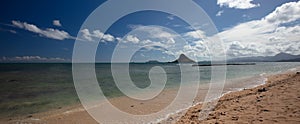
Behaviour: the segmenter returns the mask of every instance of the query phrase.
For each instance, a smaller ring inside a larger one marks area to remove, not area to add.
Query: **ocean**
[[[72,64],[68,63],[4,63],[0,65],[0,114],[1,118],[14,117],[43,112],[56,109],[59,109],[66,106],[75,105],[80,103],[80,101],[75,90],[72,75]],[[259,62],[254,65],[231,65],[227,66],[227,81],[243,79],[245,78],[260,77],[264,74],[273,74],[282,72],[300,66],[300,63],[294,62],[295,63],[283,62]],[[129,73],[132,80],[137,87],[142,88],[148,87],[151,83],[149,76],[149,71],[152,67],[159,66],[163,68],[167,76],[167,82],[165,88],[177,88],[180,84],[181,78],[181,71],[179,65],[175,64],[130,64]],[[104,94],[108,98],[116,98],[124,95],[117,87],[111,73],[111,64],[100,64],[95,64],[95,68],[98,82]],[[209,83],[211,76],[211,67],[207,66],[200,67],[196,66],[192,67],[197,69],[186,70],[182,73],[188,75],[196,72],[199,67],[200,73],[200,83]]]

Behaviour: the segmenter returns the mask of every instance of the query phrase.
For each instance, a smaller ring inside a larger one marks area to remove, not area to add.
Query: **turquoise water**
[[[4,118],[30,114],[47,111],[53,109],[59,109],[65,106],[80,103],[75,90],[72,77],[72,64],[62,63],[64,64],[24,64],[0,64],[0,115]],[[144,88],[150,85],[150,81],[148,75],[150,69],[155,66],[161,66],[167,74],[167,82],[166,87],[177,87],[180,83],[181,78],[180,77],[181,74],[179,66],[175,64],[130,64],[130,74],[131,78],[137,87]],[[227,66],[227,79],[234,79],[244,77],[250,77],[259,75],[263,73],[276,73],[300,66],[300,63],[256,63],[256,65],[237,65]],[[96,64],[95,66],[98,82],[105,95],[110,98],[124,95],[118,90],[118,89],[114,83],[110,68],[110,64]],[[194,73],[199,68],[200,72],[201,82],[204,83],[209,82],[211,72],[210,67],[193,67],[195,70],[189,70],[182,73],[189,74]]]

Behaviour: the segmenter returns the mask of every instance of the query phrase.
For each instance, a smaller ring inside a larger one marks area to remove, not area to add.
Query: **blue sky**
[[[90,13],[105,1],[98,0],[76,1],[72,1],[50,0],[52,1],[30,0],[23,1],[17,0],[2,0],[0,6],[0,11],[1,15],[0,22],[0,61],[6,62],[13,61],[70,61],[72,58],[72,52],[75,39],[78,33],[82,34],[80,38],[85,40],[94,41],[90,38],[98,37],[89,29],[82,31],[81,26]],[[251,56],[259,56],[274,55],[280,52],[284,52],[292,54],[300,54],[299,22],[300,4],[298,0],[197,0],[193,0],[204,9],[213,22],[220,33],[217,34],[224,42],[228,58]],[[139,51],[132,57],[133,61],[145,61],[155,59],[162,61],[170,61],[176,58],[180,53],[184,53],[194,59],[201,60],[207,58],[208,54],[206,49],[201,46],[207,42],[193,36],[194,32],[202,33],[198,31],[191,30],[187,24],[179,18],[173,16],[162,12],[145,11],[128,15],[115,23],[108,31],[104,33],[99,30],[98,33],[105,37],[103,42],[100,42],[97,53],[96,60],[100,62],[106,62],[110,61],[112,53],[117,43],[121,42],[135,44],[145,43],[148,37],[149,42],[161,42],[157,40],[168,40],[173,38],[176,41],[181,39],[174,35],[166,35],[170,37],[163,37],[157,38],[153,41],[149,40],[150,35],[143,39],[135,34],[127,34],[131,31],[141,26],[154,25],[160,26],[149,30],[158,31],[152,33],[163,34],[173,33],[162,28],[163,27],[171,29],[180,35],[188,39],[192,37],[194,39],[189,41],[180,48],[171,50],[166,53],[166,49],[171,49],[170,44],[163,44],[149,47]],[[198,13],[193,13],[196,17]],[[123,39],[119,39],[125,36],[127,36]],[[206,37],[214,37],[212,36],[203,36]]]

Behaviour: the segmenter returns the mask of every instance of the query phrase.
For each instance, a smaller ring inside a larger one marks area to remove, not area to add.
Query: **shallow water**
[[[53,109],[59,109],[65,106],[80,103],[75,90],[72,77],[72,64],[62,63],[64,64],[24,64],[0,64],[0,114],[2,118],[24,115],[47,111]],[[131,78],[137,87],[144,88],[148,87],[151,83],[148,75],[151,68],[155,66],[160,66],[165,70],[167,77],[166,87],[169,88],[179,86],[181,79],[181,74],[180,67],[175,64],[130,64],[130,74]],[[300,63],[256,63],[256,65],[237,65],[227,66],[227,81],[241,78],[259,76],[263,73],[276,73],[300,66]],[[110,68],[111,64],[96,64],[95,66],[97,78],[99,85],[103,91],[105,96],[109,98],[123,96],[122,92],[115,85]],[[192,67],[195,69],[186,70],[182,73],[189,75],[196,73],[198,68],[200,71],[200,83],[208,83],[210,79],[211,67]]]

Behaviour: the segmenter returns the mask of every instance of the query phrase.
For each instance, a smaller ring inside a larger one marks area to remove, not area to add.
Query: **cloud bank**
[[[57,57],[55,58],[48,57],[32,56],[17,56],[13,57],[4,57],[0,58],[0,62],[70,62],[70,60]]]
[[[209,41],[202,39],[212,39],[219,38],[224,41],[224,46],[227,53],[228,58],[242,57],[259,56],[271,56],[282,52],[296,55],[300,54],[300,26],[298,22],[300,21],[300,1],[296,2],[292,2],[286,3],[276,8],[275,10],[259,20],[254,20],[242,23],[227,29],[212,36],[208,37],[203,31],[199,30],[191,31],[181,34],[187,42],[186,44],[182,44],[182,48],[180,49],[165,51],[164,53],[171,55],[177,56],[181,53],[185,53],[192,58],[196,58],[200,59],[209,57],[210,53],[206,46]],[[148,29],[158,31],[156,35],[165,33],[164,31],[155,29]],[[169,47],[166,45],[159,45],[164,48],[169,49],[174,46]],[[172,38],[177,42],[178,37]]]
[[[265,17],[259,20],[255,20],[239,24],[229,29],[219,33],[218,36],[225,42],[229,56],[233,57],[250,56],[263,56],[274,55],[280,52],[283,52],[293,54],[300,54],[300,28],[299,23],[293,24],[293,22],[300,20],[300,1],[296,2],[292,2],[286,3],[278,7],[272,12]]]

